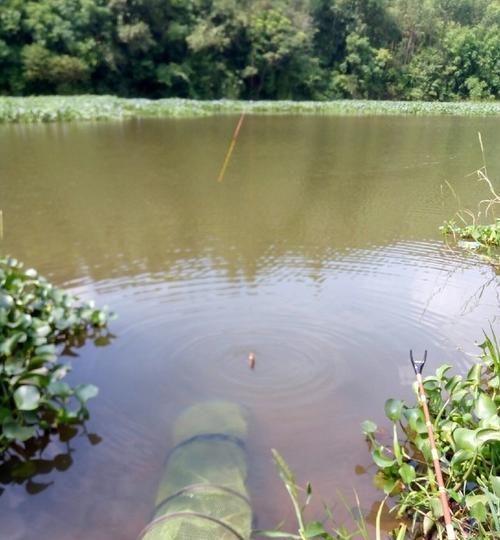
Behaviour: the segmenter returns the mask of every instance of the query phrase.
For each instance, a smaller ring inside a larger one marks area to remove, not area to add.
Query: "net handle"
[[[181,511],[179,512],[175,512],[163,515],[150,522],[141,532],[138,537],[138,540],[142,540],[147,534],[150,531],[160,524],[179,517],[194,517],[204,519],[215,523],[224,528],[232,534],[239,540],[245,540],[245,538],[236,531],[233,527],[218,519],[202,513],[187,511]]]

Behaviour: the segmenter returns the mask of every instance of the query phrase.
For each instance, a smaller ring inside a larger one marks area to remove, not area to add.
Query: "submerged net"
[[[144,540],[248,540],[251,534],[252,512],[246,486],[247,468],[244,441],[246,437],[246,422],[240,406],[219,400],[195,405],[182,414],[174,427],[174,439],[177,444],[168,457],[167,465],[159,486],[153,518],[139,538]]]

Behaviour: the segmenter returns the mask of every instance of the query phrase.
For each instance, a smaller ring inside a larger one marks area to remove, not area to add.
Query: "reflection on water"
[[[270,527],[291,514],[286,495],[273,469],[269,448],[276,447],[291,464],[301,482],[312,481],[316,492],[333,502],[339,489],[349,498],[354,486],[369,509],[378,496],[371,486],[372,465],[358,426],[366,417],[381,420],[385,398],[411,396],[408,349],[429,349],[429,369],[446,360],[464,370],[481,332],[498,314],[498,279],[490,268],[469,257],[447,250],[436,228],[455,211],[455,201],[442,198],[440,185],[451,180],[466,206],[479,200],[478,186],[466,175],[482,163],[475,131],[481,130],[488,151],[500,142],[495,119],[411,118],[247,117],[223,184],[215,182],[236,118],[220,118],[38,126],[2,126],[0,130],[0,203],[4,216],[3,250],[36,267],[55,282],[112,307],[121,316],[112,325],[113,345],[105,348],[82,347],[69,382],[94,382],[101,393],[90,405],[89,429],[103,439],[93,448],[83,436],[72,439],[73,465],[62,474],[47,474],[48,487],[33,497],[20,485],[8,482],[0,499],[0,520],[9,530],[9,540],[133,540],[149,518],[176,416],[194,401],[216,397],[237,401],[249,409],[249,480],[259,527]],[[500,156],[492,151],[488,163],[492,177],[500,168]],[[60,450],[49,444],[41,459],[52,459]],[[248,369],[248,352],[256,353],[256,369]]]
[[[24,485],[27,493],[33,495],[40,493],[53,484],[55,480],[41,481],[41,475],[53,475],[56,471],[61,472],[68,470],[73,462],[72,454],[74,450],[69,442],[78,435],[86,437],[91,445],[95,445],[101,443],[101,437],[94,433],[89,433],[86,429],[84,424],[76,424],[74,425],[61,427],[56,433],[46,434],[35,439],[31,439],[22,445],[13,445],[2,457],[0,461],[0,484],[5,485],[15,484]],[[0,488],[1,493],[7,488]]]

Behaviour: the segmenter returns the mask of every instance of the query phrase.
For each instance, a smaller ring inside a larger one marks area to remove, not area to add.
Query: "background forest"
[[[114,0],[0,0],[0,93],[6,95],[52,94],[115,94],[119,96],[260,99],[308,99],[319,100],[347,98],[430,100],[497,99],[500,93],[500,0]]]

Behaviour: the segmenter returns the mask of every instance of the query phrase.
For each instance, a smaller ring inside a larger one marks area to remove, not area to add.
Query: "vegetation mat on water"
[[[87,384],[81,384],[72,389],[63,379],[70,369],[69,365],[60,361],[59,356],[64,348],[69,351],[87,337],[108,342],[110,337],[103,330],[109,319],[107,312],[95,308],[93,302],[81,303],[66,291],[53,286],[34,269],[24,269],[22,264],[12,258],[0,259],[0,455],[8,448],[65,425],[80,422],[87,417],[86,401],[97,394],[97,387]]]
[[[40,122],[118,120],[133,118],[164,117],[194,117],[221,114],[234,114],[243,112],[251,114],[312,114],[335,115],[441,115],[484,116],[500,115],[500,102],[455,102],[385,101],[346,100],[330,101],[253,101],[221,100],[205,101],[173,98],[156,100],[119,98],[112,96],[101,96],[83,95],[74,96],[0,97],[0,122],[36,123]]]

